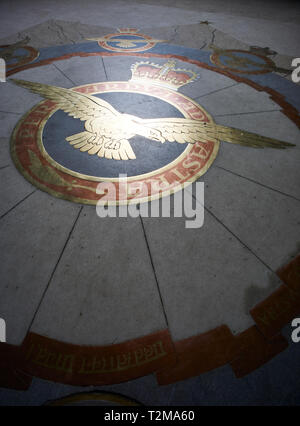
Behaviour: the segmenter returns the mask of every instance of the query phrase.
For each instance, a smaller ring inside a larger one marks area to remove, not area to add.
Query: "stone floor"
[[[140,33],[162,41],[176,51],[198,54],[207,65],[214,46],[220,49],[251,51],[256,48],[275,63],[272,73],[251,76],[239,74],[240,79],[177,59],[176,67],[192,69],[201,75],[198,81],[181,89],[181,93],[194,99],[219,123],[296,144],[295,148],[284,150],[259,150],[223,143],[212,167],[198,180],[205,183],[205,222],[201,229],[185,229],[185,218],[97,218],[94,206],[83,205],[56,198],[36,188],[17,171],[9,153],[9,141],[14,128],[23,115],[39,101],[40,97],[8,82],[0,84],[0,173],[1,177],[0,232],[0,315],[7,323],[7,344],[19,346],[30,332],[73,345],[115,345],[168,329],[174,344],[224,325],[228,326],[233,337],[258,324],[251,313],[253,308],[283,287],[277,271],[294,259],[299,252],[300,204],[299,179],[299,119],[290,118],[300,108],[299,85],[291,82],[291,60],[299,55],[300,29],[299,25],[300,7],[294,2],[207,1],[134,0],[89,0],[83,9],[79,1],[30,0],[26,2],[1,1],[0,47],[29,38],[28,45],[41,52],[37,62],[44,58],[61,56],[64,51],[74,52],[89,39],[115,33],[117,28],[138,28]],[[56,383],[35,377],[26,392],[0,388],[0,405],[36,405],[75,392],[92,389],[111,390],[137,399],[147,405],[287,405],[300,403],[299,373],[300,369],[299,356],[300,344],[291,343],[291,326],[288,320],[282,331],[290,346],[267,363],[244,377],[237,379],[229,364],[174,383],[155,378],[152,374],[119,384],[83,387]],[[12,77],[66,88],[103,81],[129,80],[130,66],[142,57],[132,56],[75,56],[16,71]],[[145,102],[135,107],[149,117],[157,107],[152,102]],[[282,95],[276,98],[266,90],[258,90],[256,84]],[[291,106],[287,115],[282,96]],[[162,64],[165,58],[151,58],[155,63]],[[123,104],[127,112],[132,105]]]

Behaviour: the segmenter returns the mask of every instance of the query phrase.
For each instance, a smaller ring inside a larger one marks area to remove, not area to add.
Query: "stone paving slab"
[[[0,167],[4,167],[8,165],[12,165],[13,164],[12,161],[10,154],[10,150],[9,141],[7,138],[1,137],[0,138]]]
[[[146,34],[150,33],[153,37],[158,37],[168,41],[169,44],[181,45],[197,49],[210,50],[210,45],[213,44],[221,48],[232,49],[248,49],[248,44],[244,43],[238,39],[218,30],[215,26],[213,22],[206,23],[204,19],[195,24],[179,25],[169,27],[153,28],[147,28],[143,29],[144,33]]]
[[[265,93],[256,91],[252,88],[245,84],[243,83],[227,87],[223,90],[214,92],[196,98],[199,103],[211,114],[215,116],[227,114],[231,114],[266,111],[279,110],[280,106],[270,99],[269,95]]]
[[[21,116],[17,114],[6,113],[4,112],[0,112],[0,120],[1,132],[1,136],[5,138],[9,138],[15,126],[19,120]]]
[[[85,58],[75,57],[74,58],[68,59],[64,61],[59,61],[55,64],[57,68],[63,72],[67,77],[69,77],[76,86],[96,82],[105,81],[106,79],[105,71],[103,67],[103,62],[101,57],[89,57]]]
[[[85,207],[82,212],[74,230],[32,327],[31,331],[62,341],[75,344],[104,345],[120,342],[149,334],[167,328],[163,314],[149,255],[144,237],[140,219],[98,218],[95,207]]]
[[[0,111],[5,111],[19,113],[24,113],[41,100],[39,96],[27,91],[12,83],[7,78],[7,83],[0,83],[0,94],[1,98],[0,107]],[[46,84],[59,85],[70,88],[74,84],[60,72],[53,64],[44,66],[19,72],[13,76],[13,78],[39,82]]]
[[[262,112],[255,114],[241,114],[216,117],[216,123],[240,128],[248,131],[257,132],[264,136],[276,138],[295,144],[297,146],[284,150],[276,150],[266,149],[262,150],[247,148],[226,143],[221,144],[219,154],[214,164],[228,170],[272,188],[300,199],[299,184],[300,174],[298,165],[300,157],[299,146],[300,148],[299,130],[295,124],[281,112],[274,111],[272,112]]]
[[[93,37],[106,34],[112,31],[113,28],[108,27],[85,25],[79,22],[70,22],[57,19],[52,19],[21,31],[8,37],[1,38],[0,45],[16,43],[17,41],[26,39],[26,36],[30,38],[28,44],[33,47],[39,49],[46,47],[82,42],[88,37]]]
[[[13,165],[9,165],[11,166],[1,169],[0,170],[1,181],[0,192],[0,197],[1,201],[0,208],[0,217],[4,215],[19,202],[28,195],[37,189],[31,185],[31,184],[24,180],[17,170],[15,169]]]
[[[294,5],[294,2],[288,0],[282,5],[278,4],[278,7],[274,8],[274,2],[264,2],[263,6],[260,0],[254,0],[250,3],[245,3],[238,0],[232,0],[230,3],[218,2],[218,0],[205,0],[195,3],[194,0],[160,0],[160,4],[165,7],[172,6],[181,9],[197,11],[203,14],[203,19],[210,19],[217,15],[225,17],[229,16],[231,19],[234,15],[238,20],[242,17],[258,18],[257,13],[259,9],[259,18],[272,21],[278,21],[298,23],[298,19],[300,15],[298,8],[290,8],[286,6]],[[139,3],[143,3],[150,4],[152,0],[139,0]]]
[[[55,6],[55,11],[44,10],[43,19],[48,20],[50,15],[52,19],[57,19],[78,22],[79,19],[82,24],[94,26],[98,24],[113,27],[121,27],[136,26],[143,15],[143,19],[142,23],[144,27],[154,26],[176,25],[188,22],[195,23],[201,19],[201,14],[193,11],[182,11],[179,15],[177,9],[173,7],[162,7],[159,5],[142,4],[132,1],[128,2],[118,1],[111,2],[106,0],[101,2],[101,8],[96,0],[91,0],[88,6],[82,8],[82,4],[78,2],[70,4],[57,2]],[[14,31],[21,31],[33,25],[41,22],[40,12],[35,9],[29,11],[26,8],[26,13],[24,17],[24,10],[20,6],[16,11],[6,7],[3,10],[3,28],[1,29],[0,36],[6,36],[12,33],[12,28],[9,23],[13,18],[14,22]],[[78,6],[80,9],[80,15],[78,11]]]
[[[8,80],[6,83],[0,83],[0,114],[1,136],[9,138],[15,126],[22,116],[20,115],[26,112],[32,107],[42,100],[40,97],[15,85]],[[41,68],[38,67],[33,69],[23,71],[18,73],[13,76],[14,78],[21,79],[65,87],[71,87],[75,85],[67,78],[53,65],[49,65]]]
[[[131,72],[131,67],[135,62],[148,61],[152,62],[152,57],[151,59],[147,58],[143,58],[136,56],[122,57],[122,61],[117,57],[103,56],[103,61],[108,81],[115,81],[124,80],[126,81],[130,79],[132,75]],[[156,57],[153,62],[156,61]]]
[[[248,312],[255,301],[269,294],[279,285],[280,281],[246,247],[213,216],[206,211],[203,227],[198,229],[186,229],[184,218],[143,218],[145,229],[166,311],[170,330],[175,341],[210,330],[221,324],[227,324],[235,334],[253,324]]]
[[[296,57],[299,43],[299,25],[294,23],[282,22],[275,22],[265,19],[244,17],[238,20],[234,15],[221,15],[215,16],[215,20],[214,24],[217,29],[226,33],[233,37],[238,39],[245,43],[255,45],[260,45],[262,40],[266,46],[277,51],[280,53]]]
[[[80,206],[63,201],[55,200],[40,191],[36,192],[26,199],[0,221],[1,284],[0,310],[7,323],[7,342],[16,345],[21,344],[29,328],[34,315],[38,307],[69,233],[79,211]]]
[[[264,262],[274,271],[293,258],[299,249],[300,217],[300,201],[294,199],[248,180],[214,166],[204,178],[206,186],[205,206],[232,232]]]
[[[200,97],[208,95],[223,89],[226,90],[231,87],[239,84],[227,77],[221,74],[210,71],[191,64],[188,64],[181,61],[176,61],[176,65],[184,68],[193,70],[199,76],[197,80],[191,84],[184,86],[180,89],[181,93],[182,93],[193,98],[198,98],[199,103],[201,104]]]

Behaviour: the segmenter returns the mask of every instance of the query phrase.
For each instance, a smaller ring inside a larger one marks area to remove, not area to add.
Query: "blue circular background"
[[[158,169],[168,164],[177,158],[185,149],[188,144],[182,144],[175,142],[170,143],[168,142],[162,143],[150,140],[140,136],[136,136],[130,139],[130,143],[136,156],[136,160],[126,160],[126,161],[101,158],[96,155],[90,155],[71,146],[65,139],[67,137],[85,130],[83,121],[71,117],[62,110],[58,110],[50,118],[44,127],[42,139],[44,147],[51,158],[64,167],[78,173],[94,177],[104,177],[111,178],[118,177],[120,173],[129,176],[134,176],[150,172]],[[107,101],[116,109],[120,112],[135,115],[141,118],[153,118],[184,117],[178,109],[166,102],[150,96],[134,93],[112,92],[95,95]]]

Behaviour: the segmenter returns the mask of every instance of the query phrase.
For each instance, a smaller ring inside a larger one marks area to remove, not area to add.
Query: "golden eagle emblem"
[[[71,116],[85,122],[85,131],[73,135],[65,138],[73,147],[89,154],[116,160],[131,160],[136,158],[129,141],[134,135],[139,135],[154,141],[161,142],[195,143],[200,141],[204,143],[208,140],[215,141],[220,140],[226,142],[257,148],[263,148],[267,147],[283,149],[294,145],[283,141],[261,136],[257,134],[213,123],[207,123],[197,120],[182,118],[142,119],[136,116],[120,113],[107,102],[95,96],[85,94],[69,89],[21,80],[11,79],[14,83],[42,96],[56,103],[58,107]]]

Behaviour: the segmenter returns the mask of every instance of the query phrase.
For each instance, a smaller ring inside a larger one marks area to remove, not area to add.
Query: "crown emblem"
[[[179,68],[174,68],[176,64],[174,60],[170,60],[162,65],[157,64],[148,62],[138,62],[132,65],[131,69],[132,75],[131,81],[138,81],[142,80],[143,82],[147,81],[157,85],[163,86],[171,89],[176,90],[184,85],[194,81],[199,77],[198,74],[190,70],[183,69]]]

